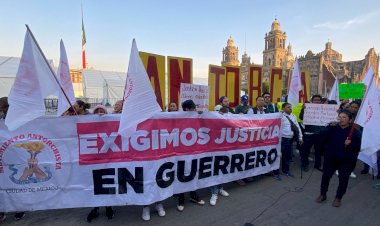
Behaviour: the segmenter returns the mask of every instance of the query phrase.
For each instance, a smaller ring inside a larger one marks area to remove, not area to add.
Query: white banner
[[[209,87],[204,85],[198,85],[186,83],[181,83],[180,92],[180,105],[185,101],[190,99],[193,100],[197,107],[197,110],[202,111],[208,111],[209,99]],[[178,107],[182,110],[182,105]]]
[[[306,103],[305,106],[303,122],[304,125],[312,125],[325,126],[329,123],[333,121],[337,121],[338,114],[337,111],[339,107],[338,105],[334,104],[316,104]]]
[[[281,113],[262,115],[223,115],[213,112],[198,114],[194,112],[177,112],[175,113],[158,113],[152,118],[139,124],[136,132],[126,140],[117,133],[120,115],[105,115],[71,116],[55,118],[40,118],[32,121],[12,132],[8,131],[2,120],[0,124],[0,212],[83,207],[127,205],[145,205],[166,199],[174,194],[190,191],[247,177],[266,173],[279,168],[280,159]]]

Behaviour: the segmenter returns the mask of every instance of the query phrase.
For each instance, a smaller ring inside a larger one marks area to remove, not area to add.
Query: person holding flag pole
[[[338,170],[339,174],[339,183],[335,198],[331,205],[335,207],[340,207],[342,198],[346,192],[350,175],[356,165],[358,155],[360,150],[361,140],[361,133],[355,128],[352,130],[353,125],[351,125],[352,119],[352,114],[348,111],[343,111],[338,115],[339,125],[328,125],[325,130],[321,132],[321,147],[325,149],[325,155],[323,167],[323,172],[321,182],[320,194],[315,201],[318,203],[324,202],[327,198],[326,194],[328,190],[330,180],[335,171]],[[349,140],[348,137],[350,132],[351,136]]]
[[[135,39],[133,39],[129,62],[123,99],[120,119],[120,123],[118,131],[119,134],[126,139],[129,139],[130,134],[136,133],[137,125],[151,117],[155,114],[163,111],[158,103],[147,73],[140,57]],[[146,221],[150,220],[150,206],[143,206],[142,219]],[[162,203],[158,202],[156,208],[158,215],[162,217],[166,214]]]
[[[360,107],[356,118],[355,123],[363,127],[363,132],[361,150],[359,154],[359,159],[372,168],[372,172],[373,176],[377,176],[379,178],[378,158],[377,153],[380,149],[380,140],[373,138],[378,136],[378,126],[380,123],[380,87],[376,83],[376,79],[375,74],[371,67],[365,77],[362,83],[368,84],[366,92],[362,103]]]

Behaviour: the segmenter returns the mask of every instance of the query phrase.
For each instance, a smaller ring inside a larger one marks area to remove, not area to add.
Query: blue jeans
[[[219,190],[223,187],[220,185],[215,185],[210,187],[211,194],[218,194]]]

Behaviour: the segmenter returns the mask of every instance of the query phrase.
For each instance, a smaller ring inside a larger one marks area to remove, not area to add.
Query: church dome
[[[306,57],[310,57],[314,56],[313,52],[310,50],[308,50],[306,56]]]
[[[374,48],[371,48],[368,52],[369,55],[376,55],[376,53]]]
[[[279,21],[278,22],[277,17],[272,24],[272,28],[271,31],[281,30],[281,27]]]
[[[227,42],[227,46],[232,47],[236,46],[235,45],[233,40],[231,36],[230,36]]]

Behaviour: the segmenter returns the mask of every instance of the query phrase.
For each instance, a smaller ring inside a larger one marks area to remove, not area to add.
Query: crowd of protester
[[[295,147],[299,152],[300,156],[300,163],[302,171],[308,172],[310,168],[311,153],[314,152],[314,164],[313,168],[322,172],[320,190],[320,194],[315,201],[320,203],[325,201],[330,179],[335,172],[339,177],[339,183],[334,201],[331,203],[335,207],[340,207],[342,198],[346,191],[349,178],[357,178],[353,172],[356,165],[358,154],[360,150],[361,136],[363,128],[353,123],[360,106],[360,101],[355,101],[342,100],[337,113],[338,121],[325,126],[303,125],[292,112],[292,105],[286,101],[280,106],[272,102],[271,98],[271,94],[266,92],[261,95],[256,97],[256,106],[249,106],[249,98],[246,94],[241,97],[241,103],[233,109],[230,105],[228,98],[225,96],[219,97],[219,103],[215,106],[214,110],[221,114],[268,114],[280,112],[282,114],[281,161],[280,169],[274,170],[271,174],[276,181],[282,181],[282,175],[293,179],[294,175],[291,171],[290,163],[293,161],[294,152]],[[90,109],[90,104],[78,99],[62,116],[87,115],[91,114]],[[220,195],[226,197],[230,194],[223,188],[223,184],[210,187],[211,196],[209,202],[210,206],[215,206]],[[336,101],[327,99],[318,94],[311,97],[311,103],[316,104],[338,104]],[[9,105],[6,96],[0,99],[0,119],[5,119]],[[196,191],[190,191],[190,201],[201,206],[205,204],[205,201],[201,199]],[[187,100],[181,104],[183,111],[196,111],[196,104],[191,100]],[[185,193],[175,194],[178,199],[177,206],[178,211],[184,211],[185,205]],[[107,108],[102,105],[98,105],[92,110],[92,114],[99,115],[109,114]],[[94,207],[87,216],[87,221],[90,222],[99,216],[99,211],[100,207]],[[155,208],[159,216],[163,217],[166,213],[162,202],[155,203]],[[113,114],[118,114],[122,113],[123,101],[119,100],[114,104]],[[150,220],[150,206],[143,206],[142,215],[142,219],[146,221]],[[114,209],[110,206],[106,206],[105,211],[106,217],[111,220],[114,216]],[[177,112],[178,108],[177,104],[173,102],[167,106],[166,112]],[[242,186],[246,183],[252,181],[252,178],[246,178],[235,182]],[[14,217],[18,221],[25,216],[25,212],[17,212]],[[369,174],[369,166],[364,164],[361,174]],[[299,119],[303,121],[305,110],[305,104],[304,104],[299,115]],[[351,139],[347,139],[352,126],[354,126],[354,132]],[[4,220],[6,216],[4,213],[0,213],[0,222]],[[380,179],[380,168],[376,179]],[[380,184],[375,186],[380,189]]]

